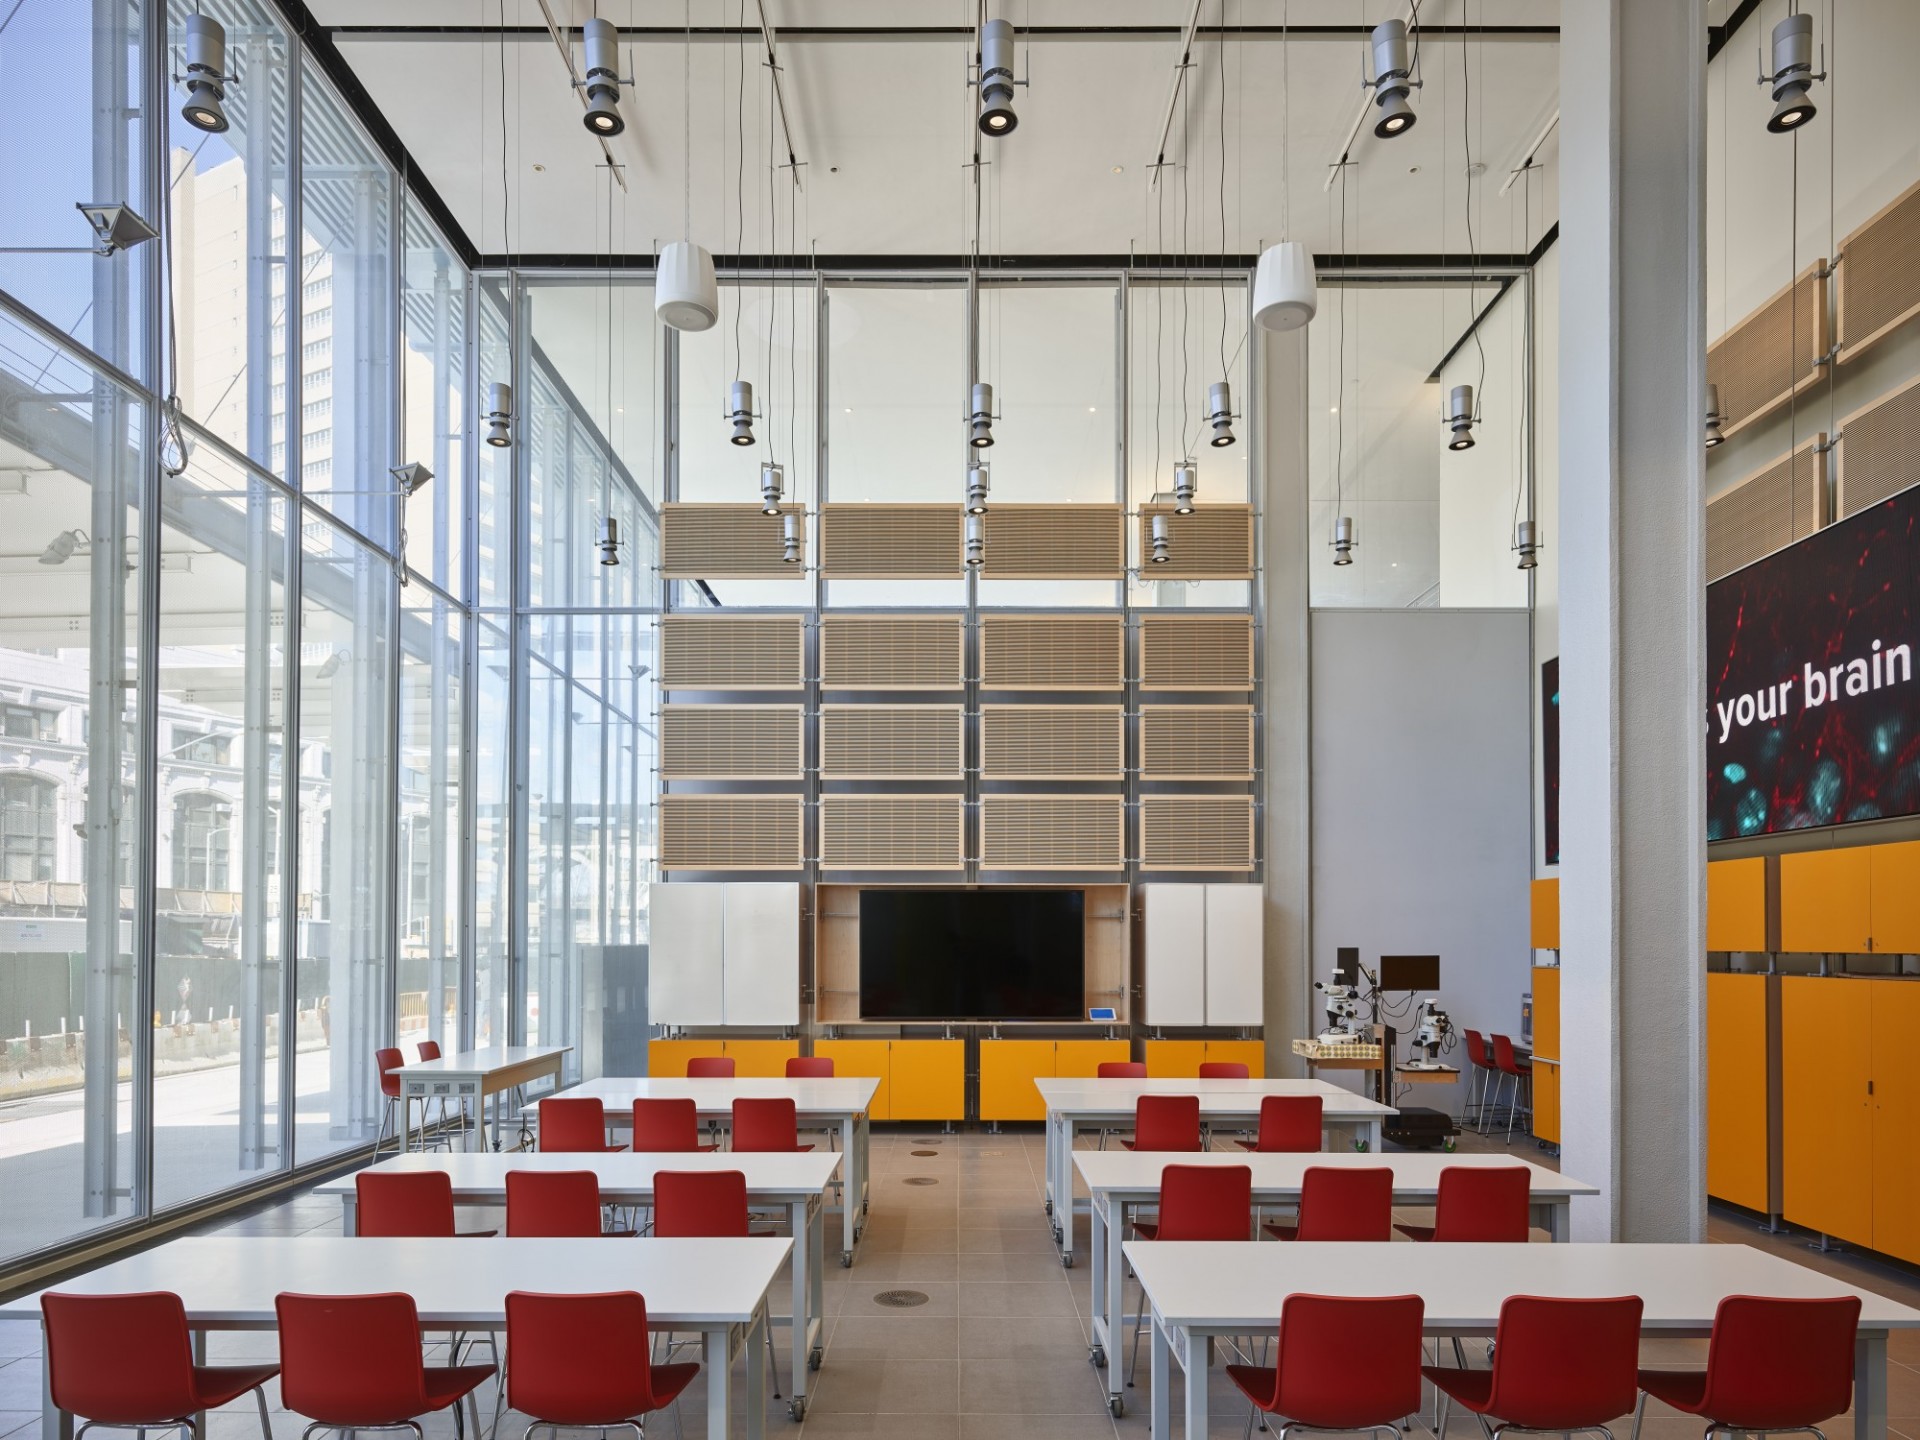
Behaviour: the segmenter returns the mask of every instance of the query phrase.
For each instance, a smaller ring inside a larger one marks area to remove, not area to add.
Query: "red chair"
[[[736,1062],[732,1057],[693,1057],[687,1063],[686,1078],[714,1078],[731,1079],[736,1077]]]
[[[481,1431],[473,1391],[497,1372],[494,1365],[425,1366],[417,1312],[412,1296],[397,1293],[351,1296],[324,1296],[283,1293],[276,1297],[283,1405],[321,1427],[333,1429],[407,1428],[422,1436],[417,1417],[454,1407],[458,1434],[458,1403],[466,1398],[475,1438]]]
[[[195,1414],[231,1403],[250,1391],[256,1396],[264,1440],[273,1440],[263,1386],[280,1371],[276,1365],[213,1367],[195,1365],[183,1302],[176,1293],[160,1292],[84,1296],[50,1291],[41,1296],[49,1390],[55,1406],[92,1426],[133,1429],[179,1428],[198,1436]]]
[[[1096,1070],[1096,1079],[1147,1079],[1147,1068],[1144,1063],[1131,1061],[1115,1062],[1099,1062]]]
[[[641,1434],[643,1416],[674,1403],[701,1369],[697,1363],[652,1364],[646,1302],[635,1292],[557,1295],[513,1291],[505,1299],[507,1345],[513,1361],[507,1375],[508,1404],[531,1419],[528,1432],[538,1427],[603,1429],[628,1426]]]
[[[1323,1144],[1323,1102],[1320,1096],[1270,1095],[1262,1098],[1256,1140],[1238,1142],[1243,1149],[1259,1153],[1311,1153],[1320,1151]]]
[[[1208,1166],[1171,1164],[1163,1166],[1158,1217],[1154,1222],[1135,1221],[1133,1228],[1136,1238],[1148,1241],[1246,1241],[1252,1229],[1251,1168],[1245,1165]],[[1143,1294],[1126,1372],[1128,1386],[1133,1384],[1139,1340],[1146,1316],[1146,1303]]]
[[[786,1059],[784,1070],[785,1078],[835,1078],[835,1068],[833,1059],[829,1057],[796,1057]]]
[[[1200,1103],[1198,1095],[1142,1095],[1137,1098],[1133,1139],[1121,1141],[1130,1150],[1153,1152],[1196,1152],[1203,1149],[1200,1126]]]
[[[361,1237],[412,1238],[447,1238],[462,1234],[475,1238],[494,1236],[497,1230],[457,1232],[451,1180],[446,1172],[385,1170],[376,1168],[362,1171],[355,1176],[357,1217],[355,1233]]]
[[[797,1142],[796,1104],[790,1097],[780,1096],[759,1098],[735,1098],[732,1107],[732,1150],[741,1153],[798,1153],[812,1151],[816,1146]]]
[[[1370,1431],[1399,1440],[1399,1421],[1418,1410],[1421,1402],[1423,1301],[1419,1296],[1344,1298],[1292,1293],[1282,1303],[1274,1367],[1230,1363],[1226,1374],[1259,1411],[1284,1417],[1281,1434],[1294,1427],[1343,1432]]]
[[[1484,1037],[1478,1030],[1464,1030],[1466,1049],[1471,1068],[1466,1107],[1472,1113],[1476,1127],[1484,1116],[1488,1084],[1494,1079],[1495,1071],[1490,1050]]]
[[[752,1234],[744,1173],[736,1170],[719,1171],[659,1171],[654,1178],[654,1235],[659,1238],[738,1238]],[[778,1365],[770,1326],[767,1331],[768,1357],[773,1376],[774,1399],[781,1398]]]
[[[1291,1225],[1272,1223],[1261,1226],[1269,1236],[1284,1241],[1367,1243],[1389,1241],[1392,1236],[1393,1170],[1389,1167],[1355,1167],[1311,1166],[1304,1172],[1297,1224]]]
[[[1239,1062],[1203,1062],[1198,1068],[1198,1079],[1246,1080],[1250,1078],[1250,1069],[1246,1064]]]
[[[1415,1241],[1449,1243],[1527,1243],[1531,1230],[1530,1173],[1525,1166],[1472,1166],[1450,1165],[1442,1170],[1439,1181],[1433,1227],[1399,1224],[1396,1229]]]
[[[1861,1305],[1857,1296],[1795,1300],[1729,1295],[1717,1306],[1705,1371],[1639,1370],[1637,1378],[1641,1393],[1635,1412],[1633,1435],[1638,1440],[1647,1395],[1708,1422],[1708,1434],[1720,1430],[1766,1433],[1810,1431],[1845,1412],[1852,1403],[1855,1339]]]
[[[1531,1060],[1519,1058],[1510,1037],[1497,1034],[1492,1037],[1492,1055],[1495,1073],[1494,1101],[1490,1110],[1483,1108],[1483,1134],[1490,1130],[1499,1108],[1500,1086],[1508,1080],[1512,1081],[1507,1110],[1508,1123],[1506,1139],[1510,1145],[1515,1121],[1523,1110],[1531,1118]],[[1523,1082],[1527,1088],[1528,1103],[1523,1107],[1521,1103],[1521,1093]]]
[[[627,1146],[608,1143],[603,1101],[596,1097],[556,1097],[541,1101],[539,1108],[538,1149],[544,1153],[609,1153],[626,1150]]]
[[[717,1147],[699,1144],[699,1122],[696,1102],[690,1098],[639,1098],[632,1104],[633,1150],[637,1153],[709,1153]]]
[[[396,1110],[401,1102],[401,1082],[397,1070],[406,1063],[402,1053],[397,1047],[380,1047],[374,1052],[380,1092],[384,1102],[381,1121],[377,1130],[373,1153],[377,1161],[381,1145],[390,1129],[393,1133],[398,1150],[404,1151],[409,1143],[407,1137],[396,1125]],[[411,1108],[409,1103],[407,1110],[409,1122]]]
[[[609,1230],[605,1224],[597,1175],[589,1171],[509,1170],[505,1178],[506,1208],[506,1233],[508,1237],[575,1238],[633,1234],[630,1229]]]
[[[1628,1412],[1635,1399],[1639,1337],[1643,1305],[1639,1296],[1576,1299],[1512,1296],[1503,1301],[1497,1325],[1493,1363],[1490,1371],[1425,1365],[1422,1373],[1442,1393],[1435,1433],[1444,1434],[1450,1400],[1494,1425],[1493,1436],[1505,1428],[1564,1432],[1593,1431],[1608,1435],[1607,1422]]]

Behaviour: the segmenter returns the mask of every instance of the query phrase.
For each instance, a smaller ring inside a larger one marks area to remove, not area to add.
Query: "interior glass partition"
[[[450,1053],[461,1048],[460,926],[461,866],[466,811],[461,739],[465,680],[464,617],[450,599],[416,583],[405,590],[401,615],[398,777],[398,928],[396,1037],[403,1045],[429,1038]]]

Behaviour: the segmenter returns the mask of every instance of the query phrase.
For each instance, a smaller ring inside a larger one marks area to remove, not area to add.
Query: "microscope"
[[[1361,994],[1359,986],[1347,984],[1330,984],[1315,980],[1314,988],[1326,995],[1327,1027],[1317,1038],[1319,1043],[1327,1045],[1357,1043],[1364,1040],[1359,1021]]]
[[[1406,1068],[1419,1069],[1439,1068],[1439,1054],[1450,1042],[1453,1031],[1449,1015],[1433,1000],[1429,999],[1423,1002],[1416,1029],[1410,1044],[1411,1056]]]

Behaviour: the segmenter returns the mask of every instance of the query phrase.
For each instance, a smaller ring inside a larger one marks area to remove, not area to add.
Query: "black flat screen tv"
[[[860,1010],[863,1019],[885,1021],[1067,1021],[1084,1019],[1084,891],[1011,889],[949,890],[869,889],[860,893]]]

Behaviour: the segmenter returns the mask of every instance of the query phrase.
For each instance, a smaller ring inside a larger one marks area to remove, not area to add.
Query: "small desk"
[[[639,1098],[692,1098],[703,1121],[729,1121],[735,1098],[792,1097],[800,1128],[837,1129],[846,1165],[846,1193],[841,1210],[843,1221],[842,1267],[851,1265],[867,1206],[870,1173],[868,1112],[880,1081],[871,1077],[690,1079],[686,1078],[604,1077],[567,1089],[565,1097],[601,1098],[609,1128],[631,1129],[632,1103]]]
[[[416,1303],[422,1332],[505,1330],[504,1298],[513,1289],[534,1286],[544,1293],[599,1293],[614,1289],[637,1291],[646,1298],[650,1328],[701,1334],[703,1375],[707,1388],[707,1435],[713,1440],[731,1433],[731,1360],[747,1355],[746,1435],[761,1440],[765,1431],[765,1366],[760,1362],[770,1289],[792,1246],[786,1238],[700,1239],[405,1239],[210,1237],[175,1240],[50,1287],[85,1294],[172,1290],[183,1299],[197,1363],[204,1363],[208,1330],[275,1330],[275,1296],[282,1291],[324,1294],[409,1293]],[[72,1440],[73,1416],[57,1409],[44,1379],[42,1440]],[[0,1316],[40,1318],[37,1292],[0,1304]]]
[[[1433,1067],[1400,1067],[1395,1069],[1394,1076],[1396,1084],[1450,1084],[1459,1082],[1460,1072],[1457,1067],[1437,1066]]]
[[[1180,1155],[1119,1151],[1076,1151],[1072,1161],[1091,1194],[1092,1360],[1108,1367],[1109,1405],[1117,1415],[1122,1410],[1123,1366],[1117,1363],[1131,1318],[1123,1311],[1122,1246],[1130,1233],[1134,1210],[1158,1205],[1163,1168],[1169,1164],[1212,1166],[1247,1165],[1252,1172],[1252,1199],[1255,1207],[1298,1204],[1306,1170],[1311,1167],[1390,1168],[1394,1173],[1394,1205],[1432,1206],[1437,1200],[1440,1173],[1450,1167],[1524,1166],[1530,1173],[1533,1224],[1547,1230],[1553,1242],[1568,1241],[1570,1199],[1599,1194],[1598,1188],[1528,1162],[1499,1155],[1440,1155],[1421,1153],[1239,1153],[1216,1151]],[[1278,1320],[1277,1310],[1262,1330]]]
[[[500,1150],[501,1106],[499,1095],[550,1075],[558,1086],[564,1058],[571,1046],[497,1046],[449,1055],[398,1067],[405,1123],[402,1134],[402,1150],[411,1150],[413,1101],[435,1098],[458,1100],[463,1108],[468,1100],[475,1101],[476,1125],[483,1125],[485,1097],[493,1096],[492,1149]],[[424,1140],[425,1114],[422,1106],[422,1132]],[[472,1149],[470,1133],[464,1143]]]
[[[1382,1123],[1395,1109],[1325,1081],[1285,1079],[1040,1079],[1033,1081],[1047,1106],[1045,1203],[1061,1246],[1063,1266],[1073,1264],[1073,1215],[1079,1207],[1074,1195],[1072,1160],[1074,1136],[1082,1130],[1121,1128],[1132,1123],[1138,1097],[1144,1094],[1196,1095],[1200,1098],[1202,1124],[1217,1129],[1256,1127],[1262,1100],[1269,1095],[1314,1095],[1323,1101],[1323,1121],[1329,1129],[1349,1130],[1373,1152],[1380,1151]]]
[[[1153,1336],[1151,1421],[1156,1440],[1171,1440],[1170,1370],[1176,1360],[1186,1374],[1184,1435],[1207,1436],[1210,1399],[1204,1377],[1216,1336],[1273,1333],[1283,1298],[1291,1292],[1368,1296],[1419,1294],[1425,1304],[1424,1331],[1429,1336],[1493,1335],[1502,1302],[1513,1293],[1577,1298],[1637,1294],[1644,1300],[1643,1333],[1654,1336],[1705,1336],[1721,1299],[1734,1294],[1804,1297],[1860,1295],[1863,1305],[1856,1348],[1853,1434],[1859,1440],[1885,1440],[1887,1432],[1887,1340],[1892,1329],[1920,1328],[1920,1312],[1836,1281],[1813,1270],[1743,1245],[1577,1244],[1540,1245],[1272,1244],[1134,1241],[1123,1247],[1150,1300]]]
[[[826,1152],[790,1154],[678,1153],[528,1153],[512,1154],[465,1154],[411,1153],[368,1167],[383,1172],[439,1172],[449,1176],[456,1205],[505,1207],[507,1174],[511,1171],[594,1171],[604,1203],[632,1206],[652,1206],[656,1171],[740,1171],[745,1177],[749,1205],[787,1209],[794,1243],[791,1304],[792,1398],[789,1409],[795,1420],[805,1417],[808,1370],[820,1368],[823,1342],[824,1226],[826,1195],[840,1166],[840,1155]],[[357,1234],[356,1175],[347,1174],[321,1184],[315,1193],[342,1201],[344,1235]]]

